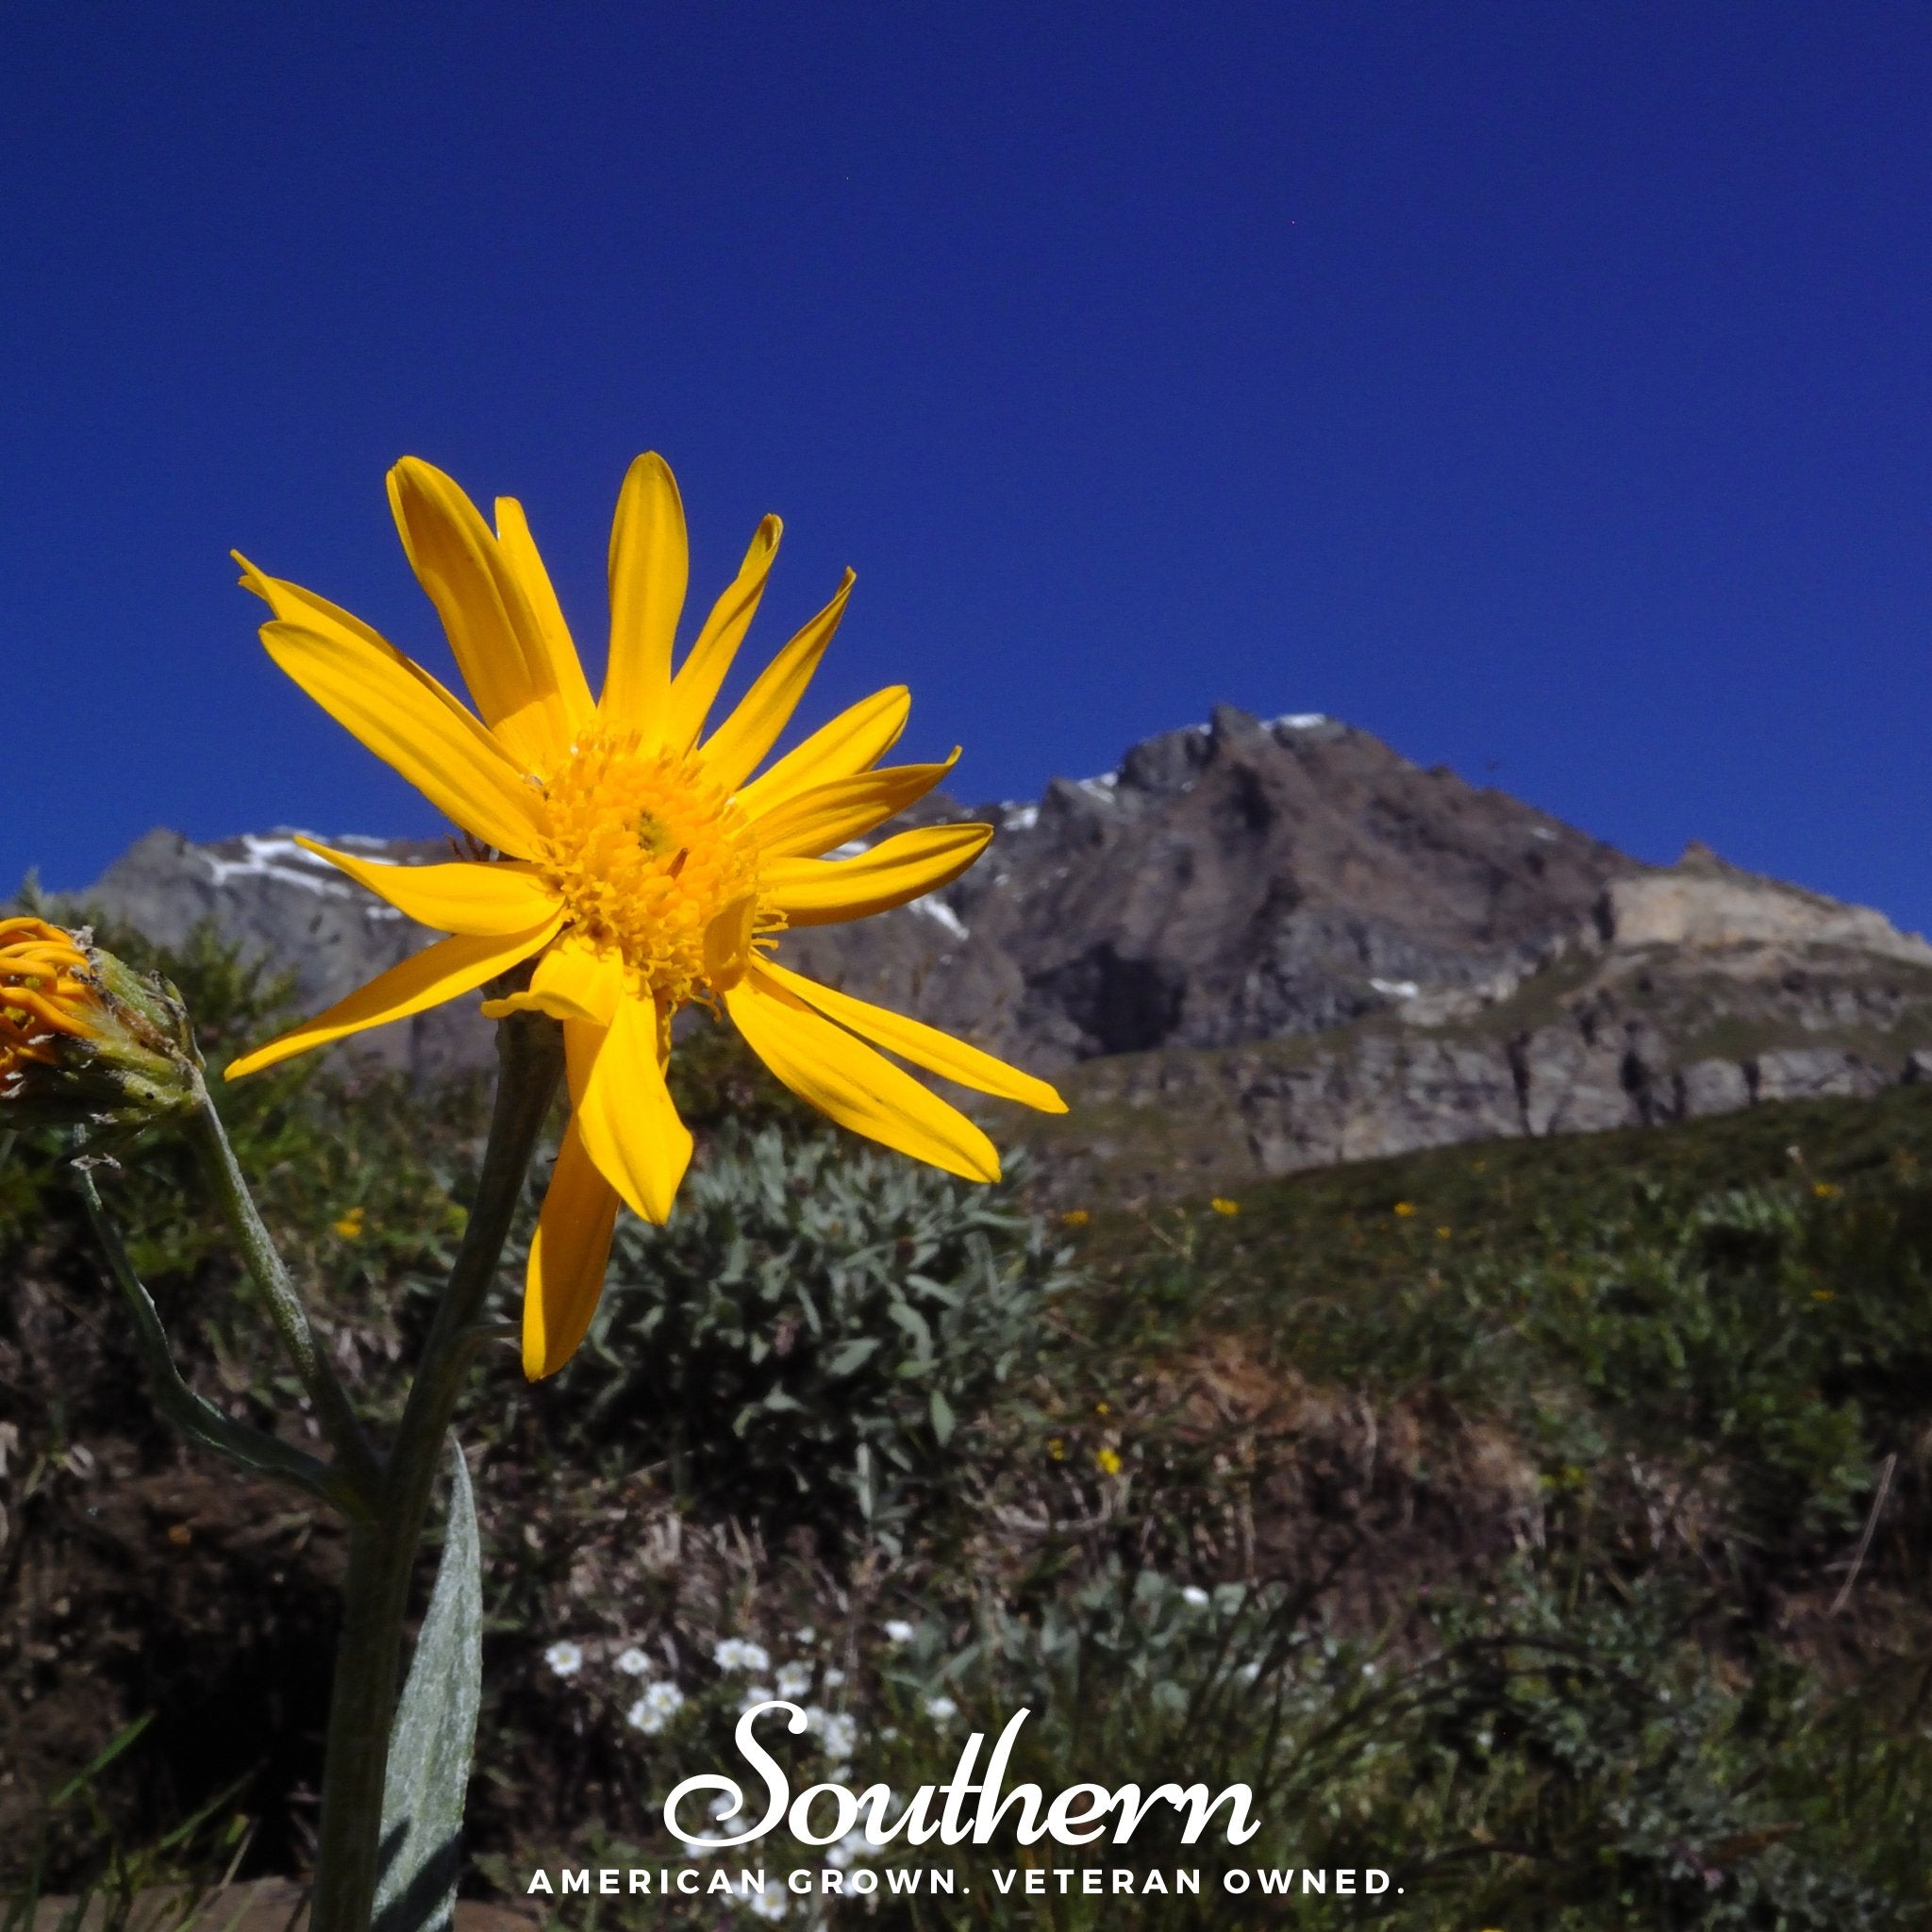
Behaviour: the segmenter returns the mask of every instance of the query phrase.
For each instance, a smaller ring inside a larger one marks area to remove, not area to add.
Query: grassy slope
[[[652,1786],[620,1714],[541,1668],[551,1636],[649,1624],[701,1659],[711,1630],[836,1632],[873,1723],[895,1713],[902,1741],[864,1755],[903,1787],[950,1761],[919,1715],[935,1686],[989,1715],[1028,1699],[1041,1711],[1038,1769],[1050,1782],[1154,1773],[1191,1750],[1208,1776],[1251,1773],[1272,1813],[1254,1862],[1376,1857],[1408,1874],[1400,1925],[1883,1925],[1924,1923],[1932,1767],[1924,1732],[1932,1371],[1932,1092],[1906,1087],[1872,1102],[1785,1105],[1674,1128],[1456,1148],[1244,1186],[1234,1203],[1129,1210],[1098,1201],[1068,1234],[1087,1279],[1057,1302],[1037,1359],[956,1439],[956,1492],[897,1557],[856,1540],[803,1552],[782,1514],[741,1528],[677,1500],[584,1424],[611,1372],[591,1360],[534,1395],[487,1375],[471,1414],[492,1507],[491,1777],[476,1793],[478,1849],[495,1874],[641,1840]],[[261,1845],[292,1856],[290,1790],[313,1779],[313,1715],[223,1679],[233,1658],[285,1675],[312,1655],[331,1573],[326,1524],[258,1535],[259,1496],[224,1518],[225,1473],[198,1465],[197,1515],[175,1504],[182,1459],[148,1420],[57,1188],[30,1159],[0,1187],[15,1296],[0,1327],[22,1440],[0,1484],[12,1539],[0,1552],[0,1722],[50,1748],[33,1774],[48,1791],[127,1719],[157,1708],[157,1729],[103,1776],[105,1820],[144,1831],[244,1773]],[[388,1354],[422,1317],[408,1285],[443,1244],[475,1117],[291,1081],[241,1106],[240,1136],[298,1261],[347,1330],[371,1400],[393,1398]],[[240,1409],[274,1412],[274,1366],[232,1301],[211,1230],[164,1268],[169,1187],[129,1182],[125,1199],[196,1379]],[[184,1788],[178,1744],[214,1707],[263,1727],[265,1756],[210,1762],[203,1788]],[[680,1074],[697,1112],[785,1109],[715,1042]],[[1256,1914],[1221,1905],[1108,1902],[1109,1926],[1247,1925]],[[1148,1577],[1257,1589],[1211,1630],[1148,1591]],[[870,1924],[1086,1924],[1078,1907],[1000,1907],[975,1891],[972,1917],[882,1916]],[[120,1513],[147,1570],[117,1593],[83,1560]],[[260,1000],[204,959],[200,1005],[243,1034]],[[897,1608],[922,1616],[918,1660],[877,1655],[877,1618]],[[57,1845],[72,1881],[89,1856],[72,1807]]]

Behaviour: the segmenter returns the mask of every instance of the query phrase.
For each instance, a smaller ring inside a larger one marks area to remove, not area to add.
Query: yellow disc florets
[[[98,1008],[99,993],[86,957],[67,933],[33,917],[0,919],[0,1097],[8,1097],[29,1065],[54,1063],[61,1038],[86,1038],[96,1030],[88,1016]]]
[[[758,852],[739,808],[692,758],[640,750],[636,734],[597,731],[580,740],[568,761],[545,785],[551,832],[538,862],[544,878],[564,899],[576,930],[596,947],[616,949],[639,987],[669,1008],[726,990],[741,976],[756,939],[783,922],[759,907]]]

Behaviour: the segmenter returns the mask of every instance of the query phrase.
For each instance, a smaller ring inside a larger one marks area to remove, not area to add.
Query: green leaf
[[[463,1812],[480,1702],[482,1604],[479,1541],[472,1490],[461,1449],[451,1437],[452,1478],[444,1544],[435,1585],[391,1731],[382,1817],[382,1860],[372,1932],[445,1932],[453,1924]]]
[[[949,1441],[955,1427],[955,1416],[952,1407],[939,1389],[933,1389],[930,1397],[930,1415],[935,1435],[941,1447]]]

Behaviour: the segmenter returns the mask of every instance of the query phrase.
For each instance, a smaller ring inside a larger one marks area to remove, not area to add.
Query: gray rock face
[[[1076,1108],[1063,1141],[1080,1164],[1113,1166],[1153,1186],[1234,1178],[1498,1135],[1575,1132],[1707,1114],[1777,1097],[1873,1091],[1893,1079],[1932,1077],[1932,949],[1873,913],[1734,870],[1695,847],[1677,867],[1649,868],[1509,797],[1409,763],[1373,737],[1324,718],[1261,720],[1221,707],[1209,722],[1136,745],[1101,779],[1052,781],[1038,805],[997,805],[971,814],[935,797],[907,822],[990,817],[999,832],[979,866],[942,894],[859,924],[788,934],[780,957],[803,971],[924,1019],[1064,1082]],[[198,846],[158,830],[141,841],[71,906],[92,905],[174,941],[203,918],[293,973],[311,1010],[341,995],[431,939],[277,832]],[[365,1038],[368,1051],[425,1074],[482,1058],[490,1037],[470,1000]],[[406,864],[449,856],[442,846],[337,841]]]

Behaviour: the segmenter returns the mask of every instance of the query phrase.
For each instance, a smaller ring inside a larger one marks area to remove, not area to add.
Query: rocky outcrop
[[[990,817],[998,834],[979,866],[945,892],[861,924],[789,934],[782,956],[802,970],[924,1018],[1063,1080],[1077,1106],[1060,1137],[1082,1159],[1147,1179],[1236,1178],[1477,1138],[1580,1131],[1680,1118],[1804,1093],[1860,1093],[1932,1072],[1932,948],[1870,911],[1740,872],[1694,846],[1675,867],[1651,868],[1505,794],[1412,765],[1370,735],[1318,716],[1260,721],[1224,707],[1207,724],[1151,739],[1097,779],[1053,781],[1038,804],[997,804],[973,814],[935,798],[913,820]],[[325,1006],[430,938],[276,832],[200,845],[156,831],[70,904],[95,906],[172,941],[204,919],[295,974],[306,1008]],[[482,1058],[490,1034],[469,1002],[367,1038],[365,1049],[425,1074]],[[448,855],[441,846],[337,841],[406,864]]]

